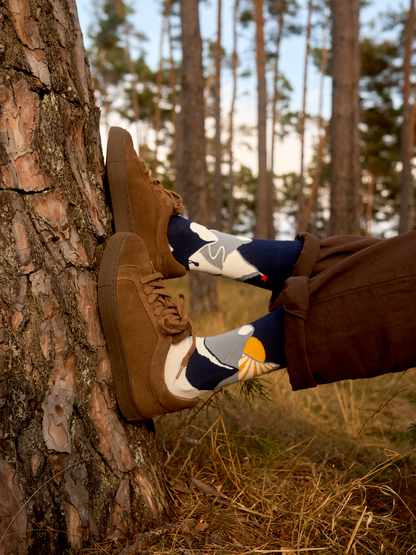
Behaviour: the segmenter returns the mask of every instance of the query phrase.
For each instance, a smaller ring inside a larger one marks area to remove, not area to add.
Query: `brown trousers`
[[[322,383],[329,383],[345,379],[367,378],[416,366],[416,230],[387,240],[352,236],[336,236],[321,240],[306,233],[297,238],[304,241],[304,246],[290,278],[286,281],[285,288],[276,299],[271,299],[270,310],[285,306],[285,348],[291,385],[294,390],[309,388]]]

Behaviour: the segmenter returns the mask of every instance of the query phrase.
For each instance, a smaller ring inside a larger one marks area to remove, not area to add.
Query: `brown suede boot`
[[[98,288],[99,309],[109,352],[118,405],[123,416],[130,422],[147,419],[164,413],[177,411],[195,406],[199,398],[186,399],[173,395],[167,388],[164,377],[165,362],[170,346],[191,335],[193,339],[193,346],[182,362],[182,367],[186,366],[195,344],[195,339],[191,322],[186,313],[185,303],[180,307],[176,307],[165,288],[160,273],[155,272],[143,240],[134,234],[126,233],[117,233],[111,237],[105,250],[100,270]]]
[[[128,232],[137,234],[144,240],[150,257],[157,272],[161,273],[164,278],[182,277],[186,272],[186,268],[174,259],[169,246],[167,236],[167,228],[171,216],[180,214],[184,209],[181,197],[175,192],[165,190],[159,181],[150,177],[144,161],[139,158],[133,147],[131,135],[124,129],[117,127],[112,127],[109,133],[107,149],[107,178],[112,204],[116,232]]]

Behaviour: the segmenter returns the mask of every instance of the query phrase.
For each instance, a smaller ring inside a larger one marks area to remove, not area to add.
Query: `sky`
[[[254,24],[240,31],[239,39],[241,67],[251,67],[253,73],[251,77],[240,81],[236,109],[236,126],[243,124],[255,129],[257,118],[255,66]],[[148,40],[144,46],[147,53],[146,59],[149,66],[156,70],[159,57],[159,46],[162,18],[161,2],[157,0],[129,0],[135,11],[131,20],[137,30],[147,34]],[[295,111],[300,110],[302,105],[303,78],[305,49],[305,35],[283,39],[281,54],[281,70],[289,80],[293,88],[290,107]],[[300,167],[300,142],[297,134],[291,134],[285,138],[283,142],[278,142],[274,170],[278,175],[293,171],[298,172]],[[369,6],[361,10],[360,18],[362,27],[362,34],[376,36],[381,33],[381,19],[379,14],[393,9],[397,11],[403,3],[391,0],[373,0]],[[252,168],[255,175],[257,171],[256,135],[254,131],[252,136],[240,141],[236,137],[235,154],[236,161]],[[202,39],[215,39],[217,0],[204,0],[200,5],[200,19]],[[308,69],[307,111],[313,115],[318,114],[320,76],[318,70],[310,63]],[[233,0],[223,0],[223,23],[222,27],[223,45],[228,54],[232,49],[232,18]],[[90,2],[79,0],[78,5],[79,16],[85,43],[88,48],[88,28],[93,20],[93,9]],[[224,117],[228,112],[231,99],[231,71],[224,68],[222,76],[222,112]],[[316,126],[311,122],[307,126],[305,154],[307,163],[313,153],[313,148],[317,140]],[[329,118],[331,111],[331,79],[326,76],[324,86],[324,117]],[[302,7],[299,13],[299,23],[306,25],[306,8],[307,0],[298,0]],[[114,115],[111,124],[128,127],[126,122]],[[313,42],[317,44],[321,40],[318,32]],[[102,136],[104,145],[107,137]]]

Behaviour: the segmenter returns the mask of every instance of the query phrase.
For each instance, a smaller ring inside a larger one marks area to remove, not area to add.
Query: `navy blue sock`
[[[178,378],[177,375],[182,358],[189,348],[189,341],[185,340],[177,345],[172,345],[167,361],[168,372],[165,368],[165,377],[169,390],[177,396],[191,398],[197,396],[202,392],[221,388],[230,384],[261,376],[270,372],[286,366],[286,360],[284,352],[284,309],[282,308],[263,317],[249,324],[227,333],[216,336],[196,339],[196,347],[190,358],[186,367]]]
[[[303,241],[280,241],[255,239],[239,236],[235,236],[212,230],[178,216],[173,216],[170,220],[168,228],[168,241],[175,259],[187,269],[222,276],[252,284],[273,291],[282,289],[286,280],[290,275],[303,247]]]

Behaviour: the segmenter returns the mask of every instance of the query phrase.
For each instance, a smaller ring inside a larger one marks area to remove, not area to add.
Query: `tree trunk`
[[[304,161],[305,139],[306,107],[307,86],[308,64],[310,52],[311,21],[313,6],[313,0],[308,0],[308,16],[306,32],[306,47],[304,67],[303,92],[303,100],[300,127],[301,151],[300,177],[299,181],[298,196],[297,232],[302,232],[304,228],[305,222],[304,191]]]
[[[405,233],[411,229],[410,214],[410,193],[412,189],[411,152],[410,144],[411,132],[412,109],[409,101],[410,97],[410,91],[411,55],[414,32],[415,8],[415,1],[411,0],[410,5],[406,28],[406,37],[404,61],[404,71],[403,102],[402,115],[403,119],[401,129],[401,160],[402,164],[401,183],[400,206],[400,216],[399,233]]]
[[[284,17],[286,9],[286,0],[281,1],[278,16],[278,31],[276,43],[275,63],[274,67],[273,88],[272,111],[271,148],[270,146],[270,165],[268,173],[268,203],[274,207],[274,168],[275,148],[277,113],[277,104],[279,97],[278,81],[279,77],[279,70],[280,48],[283,35],[284,25]],[[271,217],[268,218],[268,236],[271,240],[275,238],[274,216],[272,211]]]
[[[256,206],[256,221],[255,234],[257,238],[268,239],[268,224],[269,212],[273,210],[273,206],[269,206],[268,197],[267,160],[266,135],[267,106],[266,87],[266,57],[264,35],[264,4],[263,0],[253,0],[255,12],[256,36],[256,60],[258,88],[258,172]]]
[[[176,108],[176,74],[173,56],[173,44],[171,26],[171,0],[166,0],[166,6],[167,28],[169,47],[169,71],[171,91],[172,117],[173,135],[172,134],[173,154],[173,167],[175,174],[174,188],[176,188],[176,174],[178,166],[178,150],[177,146],[178,134],[178,128]]]
[[[130,42],[130,32],[128,24],[126,20],[126,5],[120,0],[115,0],[115,5],[117,13],[121,20],[123,20],[123,30],[125,37],[126,51],[129,70],[131,77],[131,91],[134,120],[136,131],[137,151],[144,156],[140,151],[140,133],[139,129],[140,113],[139,99],[138,97],[137,86],[138,82],[136,69],[131,55]]]
[[[222,230],[222,216],[223,194],[222,180],[221,163],[222,156],[221,133],[221,57],[222,53],[221,38],[221,0],[218,0],[217,19],[217,39],[215,51],[215,84],[214,88],[215,94],[215,170],[214,180],[215,200],[215,226],[217,230]]]
[[[74,0],[10,0],[1,5],[2,52],[0,70],[0,253],[2,270],[0,281],[0,551],[2,555],[32,553],[37,555],[61,553],[70,546],[77,548],[87,541],[112,537],[127,538],[166,519],[168,509],[162,484],[159,480],[160,468],[152,422],[145,425],[128,425],[121,420],[117,412],[109,361],[97,309],[97,274],[105,243],[111,234],[110,215],[106,206],[102,181],[103,163],[99,133],[99,111],[96,107]]]
[[[104,129],[108,136],[109,128],[109,122],[110,102],[108,96],[108,92],[107,90],[108,86],[107,79],[105,74],[105,70],[107,63],[107,53],[104,48],[101,53],[103,72],[102,95],[102,121],[104,124]]]
[[[233,150],[234,128],[234,115],[237,90],[237,66],[238,62],[237,45],[237,24],[238,18],[239,0],[234,0],[233,15],[233,43],[232,64],[233,84],[231,105],[229,115],[229,135],[228,142],[229,164],[229,178],[228,201],[227,205],[228,213],[226,232],[230,234],[233,232],[235,213],[234,184],[234,174],[233,165],[234,161]]]
[[[139,98],[137,88],[138,82],[136,69],[133,61],[131,56],[130,47],[129,32],[127,24],[125,23],[124,28],[126,44],[126,50],[128,58],[129,69],[131,76],[131,86],[132,102],[134,118],[134,122],[136,130],[137,152],[141,154],[140,149],[140,113]]]
[[[181,0],[182,49],[183,53],[182,62],[181,113],[180,121],[182,128],[181,133],[182,137],[180,171],[177,178],[181,183],[180,190],[184,197],[184,202],[190,219],[208,227],[212,225],[205,154],[206,150],[206,144],[204,118],[204,85],[202,59],[202,44],[199,23],[198,0]],[[191,271],[190,275],[191,295],[191,310],[194,315],[206,310],[217,309],[216,280],[211,276]]]
[[[366,211],[365,232],[365,236],[372,236],[371,230],[371,226],[373,217],[374,193],[374,175],[371,173],[369,173],[369,179],[367,193],[367,206]]]
[[[157,162],[159,146],[159,136],[161,125],[161,100],[162,90],[163,68],[163,47],[165,28],[165,23],[169,16],[166,12],[166,6],[165,8],[165,13],[162,22],[159,47],[159,61],[156,86],[157,86],[156,100],[155,121],[155,147],[153,163],[152,170],[153,168],[153,177],[157,179],[157,170],[158,162]]]
[[[359,100],[358,89],[360,70],[359,43],[359,0],[331,0],[331,4],[333,20],[332,27],[332,50],[333,54],[332,65],[333,87],[332,98],[331,141],[331,210],[329,230],[330,235],[345,234],[359,234],[359,220],[358,215],[359,193],[361,178],[359,139]]]
[[[307,231],[309,225],[311,221],[312,211],[320,205],[317,200],[318,194],[318,190],[320,185],[320,181],[322,169],[323,153],[327,143],[329,129],[328,125],[323,136],[320,131],[318,136],[317,157],[317,161],[315,173],[311,190],[310,196],[308,200],[308,204],[306,208],[305,219],[304,231]],[[315,222],[316,220],[316,214],[315,216]]]
[[[215,60],[211,61],[208,73],[205,84],[204,95],[204,116],[207,117],[208,115],[208,105],[212,91],[214,83],[215,73]]]
[[[326,34],[327,26],[329,22],[329,18],[327,18],[324,23],[322,29],[322,58],[320,83],[319,102],[318,125],[317,166],[316,167],[315,174],[309,199],[304,220],[304,226],[303,231],[307,231],[311,218],[313,208],[319,204],[317,200],[319,186],[322,168],[323,156],[323,152],[327,142],[328,130],[329,132],[328,126],[324,131],[323,126],[323,114],[324,80],[326,74],[328,58],[328,50],[326,44]]]

